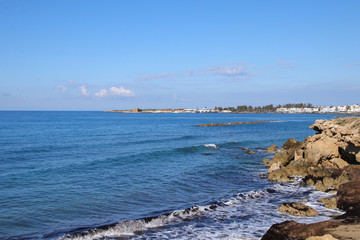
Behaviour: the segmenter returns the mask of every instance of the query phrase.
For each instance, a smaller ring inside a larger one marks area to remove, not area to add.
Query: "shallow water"
[[[273,144],[281,145],[290,137],[302,140],[315,132],[308,127],[317,119],[330,119],[336,115],[234,114],[131,114],[92,112],[0,112],[0,150],[2,154],[0,164],[0,239],[53,239],[62,238],[85,239],[117,239],[121,238],[152,239],[174,238],[183,239],[258,239],[274,223],[291,218],[276,211],[277,207],[284,201],[310,199],[309,203],[322,213],[318,218],[292,218],[298,221],[309,222],[325,219],[334,213],[322,207],[316,200],[322,193],[316,192],[311,188],[300,187],[298,183],[286,184],[272,184],[258,176],[267,171],[261,160],[273,157],[263,149]],[[258,120],[274,120],[280,122],[212,127],[195,127],[199,124]],[[256,154],[248,154],[242,148],[249,148]]]

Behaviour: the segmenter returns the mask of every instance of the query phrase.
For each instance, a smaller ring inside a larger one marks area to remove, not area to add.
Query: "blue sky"
[[[250,1],[240,0],[232,1],[190,0],[173,1],[107,0],[0,0],[0,110],[100,110],[142,108],[212,107],[217,106],[258,105],[308,102],[317,105],[342,105],[360,103],[360,1]]]

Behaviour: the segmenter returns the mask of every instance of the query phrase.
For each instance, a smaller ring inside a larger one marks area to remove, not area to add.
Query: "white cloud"
[[[85,85],[83,85],[78,88],[82,91],[81,92],[84,96],[88,96],[90,94],[87,90]]]
[[[94,96],[102,98],[102,97],[106,97],[110,96],[115,97],[130,97],[135,96],[135,93],[133,91],[123,88],[122,86],[118,88],[113,86],[108,89],[109,90],[103,89],[102,89],[94,94]]]
[[[217,66],[212,66],[204,69],[204,73],[206,73],[212,75],[233,76],[246,75],[245,68],[246,67],[242,65],[232,66],[227,66],[215,65]]]
[[[108,95],[108,93],[106,89],[102,89],[98,92],[94,93],[94,96],[99,97],[104,97]]]
[[[121,96],[128,97],[133,96],[136,94],[133,91],[126,89],[121,86],[120,88],[114,87],[110,87],[109,90],[110,94],[114,96]]]
[[[55,87],[61,89],[62,92],[65,93],[63,92],[67,91],[68,88],[65,86],[61,84],[60,84]]]
[[[153,75],[144,74],[141,76],[137,77],[137,80],[150,80],[161,79],[172,78],[173,76],[172,74],[166,73],[162,73]]]

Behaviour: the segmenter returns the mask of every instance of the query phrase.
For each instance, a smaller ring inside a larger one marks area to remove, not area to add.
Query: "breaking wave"
[[[166,225],[186,221],[205,215],[210,214],[223,209],[242,202],[247,202],[256,199],[262,198],[272,193],[276,192],[276,190],[270,188],[265,190],[251,191],[247,193],[240,193],[225,201],[217,202],[204,206],[194,206],[186,209],[173,211],[173,212],[163,214],[158,216],[142,218],[140,219],[123,221],[116,223],[99,227],[93,229],[72,234],[68,234],[59,238],[59,240],[85,240],[121,238],[127,238],[133,236],[139,235],[151,229],[162,227]]]

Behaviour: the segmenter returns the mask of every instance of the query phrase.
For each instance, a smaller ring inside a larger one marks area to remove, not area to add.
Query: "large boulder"
[[[323,162],[324,161],[334,158],[338,158],[339,156],[339,147],[336,143],[336,141],[330,138],[322,138],[321,141],[317,141],[308,143],[305,148],[304,155],[305,160],[309,162],[311,162],[315,164],[319,164]]]
[[[345,210],[348,215],[356,215],[360,218],[360,181],[351,181],[340,185],[337,194],[337,207],[340,209]]]
[[[298,223],[294,221],[287,221],[272,225],[271,227],[260,240],[305,240],[309,237],[314,236],[321,236],[326,234],[326,228],[331,228],[336,227],[341,223],[334,221],[326,221],[317,223],[307,224],[302,223]]]

